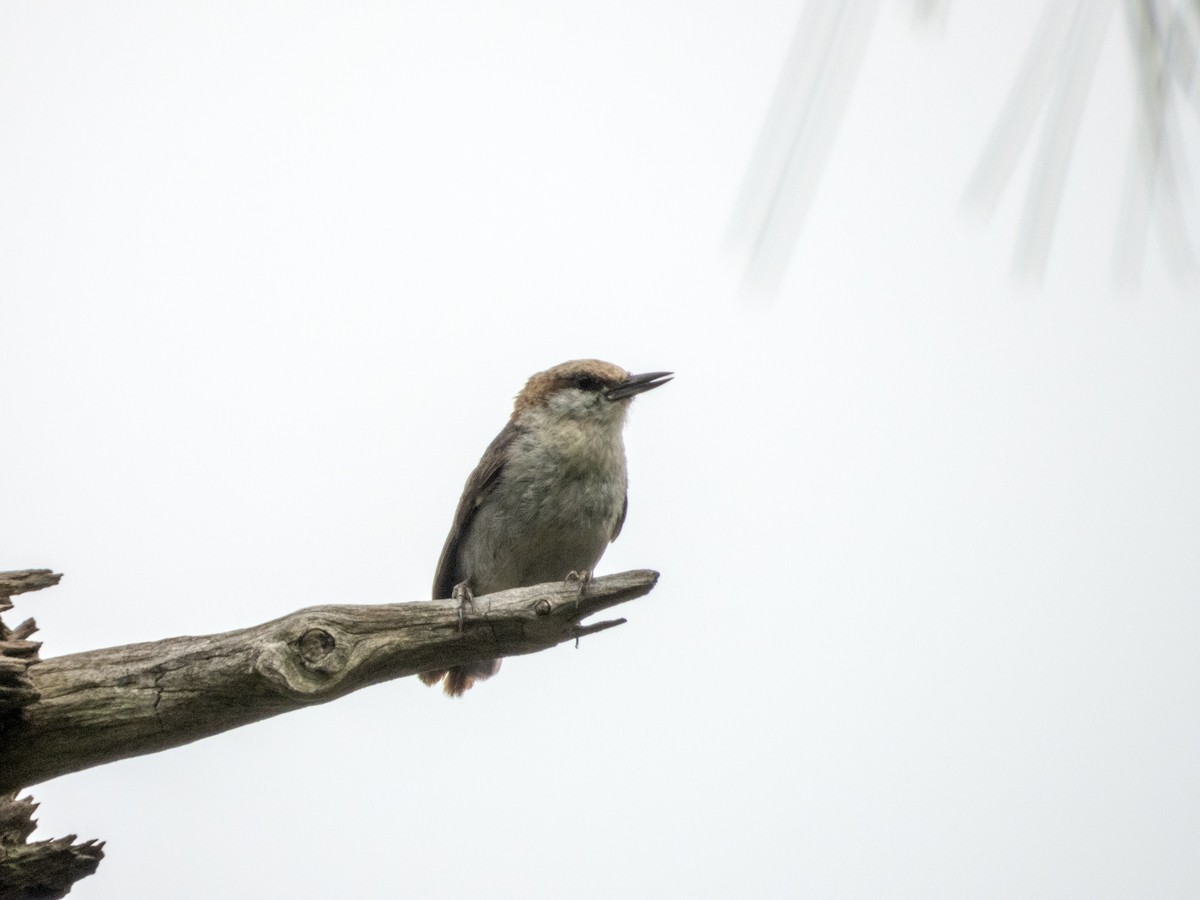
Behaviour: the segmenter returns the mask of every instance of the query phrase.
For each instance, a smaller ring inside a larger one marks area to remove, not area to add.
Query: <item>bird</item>
[[[460,611],[471,606],[474,596],[570,578],[586,581],[609,544],[621,534],[628,506],[626,460],[622,432],[631,399],[670,381],[674,372],[652,372],[635,375],[616,365],[595,359],[567,361],[531,376],[515,399],[509,421],[494,439],[467,480],[437,565],[432,598],[460,600]],[[431,687],[442,681],[445,694],[459,698],[478,681],[496,675],[502,660],[492,659],[419,674],[420,680]]]

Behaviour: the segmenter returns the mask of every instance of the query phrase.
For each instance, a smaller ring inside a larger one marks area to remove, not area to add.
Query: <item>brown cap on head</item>
[[[587,359],[568,361],[531,376],[515,401],[514,413],[545,404],[552,394],[565,387],[576,387],[586,390],[600,390],[613,388],[625,383],[630,377],[629,373],[620,367],[602,360]]]

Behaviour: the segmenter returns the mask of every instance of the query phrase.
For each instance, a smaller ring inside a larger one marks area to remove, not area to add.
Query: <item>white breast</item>
[[[460,550],[461,569],[478,593],[562,579],[571,571],[592,570],[606,549],[624,506],[626,490],[626,467],[620,422],[565,420],[540,410],[530,410],[526,429],[512,446],[502,475],[477,513]]]

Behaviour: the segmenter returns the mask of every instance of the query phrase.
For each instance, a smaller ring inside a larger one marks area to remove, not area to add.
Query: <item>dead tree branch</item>
[[[77,880],[94,873],[103,857],[103,842],[91,840],[75,845],[75,834],[51,840],[25,843],[38,824],[32,817],[38,805],[29,796],[18,800],[14,794],[0,797],[0,900],[28,900],[32,898],[51,900],[64,897]]]
[[[28,618],[14,629],[10,629],[0,620],[0,736],[5,727],[22,708],[37,701],[38,695],[28,675],[28,668],[38,660],[39,643],[27,639],[36,631],[36,623]],[[11,596],[51,586],[58,583],[62,576],[47,570],[26,570],[13,572],[0,572],[0,614],[12,608]]]
[[[330,701],[363,687],[399,677],[490,658],[529,654],[612,626],[608,623],[580,625],[582,618],[649,593],[658,579],[657,572],[641,570],[596,578],[586,583],[551,583],[479,597],[463,617],[456,602],[450,600],[387,605],[317,606],[251,628],[200,637],[181,637],[86,652],[36,662],[36,646],[22,661],[29,683],[17,716],[0,733],[0,794],[103,763],[167,749],[310,704]]]
[[[27,843],[38,823],[32,817],[38,805],[29,797],[17,799],[15,793],[0,796],[0,900],[58,900],[67,894],[76,881],[93,873],[104,856],[103,843],[92,840],[77,844],[75,835]],[[23,710],[39,700],[28,670],[38,662],[39,643],[27,640],[37,629],[33,620],[29,619],[11,630],[0,620],[0,742],[7,740],[12,724],[20,722]],[[0,572],[0,614],[12,608],[12,595],[56,585],[62,576],[46,570],[28,570],[16,572]]]

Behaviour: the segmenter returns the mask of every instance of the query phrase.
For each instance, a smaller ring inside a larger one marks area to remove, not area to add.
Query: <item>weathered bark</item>
[[[76,881],[93,873],[103,857],[103,843],[92,840],[77,845],[75,834],[50,840],[26,843],[38,823],[31,817],[37,806],[29,796],[17,801],[14,792],[0,798],[0,900],[56,900],[65,896]],[[26,640],[37,628],[31,618],[11,630],[0,620],[0,742],[7,739],[6,727],[20,721],[22,711],[40,698],[27,672],[38,660],[39,643]],[[0,573],[0,614],[12,608],[10,596],[58,584],[61,576],[45,569]]]
[[[28,618],[14,629],[10,629],[0,620],[0,735],[22,708],[37,701],[38,695],[28,675],[29,666],[38,661],[39,643],[27,639],[37,630],[34,620]],[[51,586],[58,583],[62,576],[47,570],[27,570],[14,572],[0,572],[0,614],[12,608],[11,596]]]
[[[0,735],[0,793],[99,764],[166,749],[310,704],[329,701],[373,683],[478,660],[532,653],[622,623],[624,619],[581,626],[581,618],[650,592],[658,573],[642,570],[596,578],[586,584],[558,582],[478,597],[464,616],[452,600],[387,605],[315,606],[258,626],[216,635],[176,638],[61,656],[29,665],[28,676],[38,701],[24,704],[19,715]]]
[[[17,788],[106,762],[162,750],[313,703],[327,702],[372,683],[483,659],[531,653],[623,623],[623,619],[580,625],[581,618],[650,592],[658,573],[637,570],[580,583],[552,583],[480,597],[464,613],[453,600],[372,606],[324,606],[309,608],[255,627],[204,637],[182,637],[39,660],[39,643],[27,639],[37,630],[31,619],[10,630],[0,620],[0,900],[54,900],[65,896],[76,881],[94,872],[104,855],[102,842],[74,843],[76,835],[26,844],[36,825],[32,798],[15,799]],[[59,583],[60,576],[45,570],[0,573],[0,613],[11,609],[10,596]]]
[[[75,845],[76,835],[71,835],[51,840],[25,843],[38,824],[31,816],[38,806],[28,797],[17,800],[14,794],[0,797],[0,900],[57,900],[67,895],[76,881],[95,872],[104,855],[102,842],[91,840]]]

